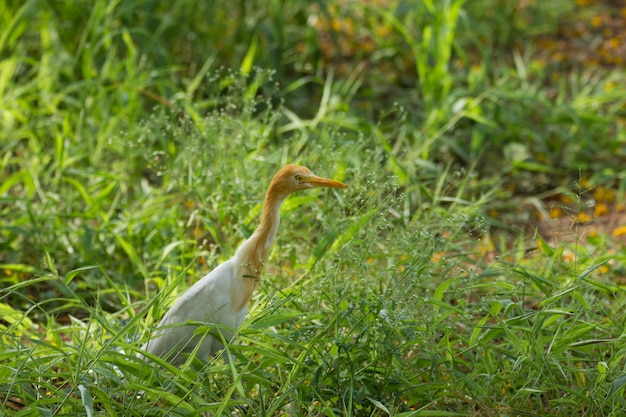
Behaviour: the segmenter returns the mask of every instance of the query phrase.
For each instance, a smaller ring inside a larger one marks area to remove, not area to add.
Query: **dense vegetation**
[[[619,416],[625,408],[626,229],[624,160],[626,156],[626,77],[621,27],[626,11],[611,2],[559,0],[548,2],[493,0],[264,1],[8,1],[0,6],[0,411],[9,415],[79,415],[134,416],[187,415],[462,416]],[[233,252],[256,228],[267,183],[281,165],[296,162],[350,185],[349,190],[299,193],[284,202],[279,235],[247,320],[227,349],[238,361],[226,366],[220,358],[179,368],[145,363],[134,356],[174,298]]]

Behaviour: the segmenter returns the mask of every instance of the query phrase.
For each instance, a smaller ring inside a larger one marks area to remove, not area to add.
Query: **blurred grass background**
[[[280,1],[99,1],[8,1],[0,5],[0,328],[2,332],[0,402],[8,415],[221,415],[245,404],[245,415],[619,415],[624,407],[624,292],[626,216],[624,210],[626,139],[624,48],[626,9],[619,2],[583,0],[531,1],[476,0]],[[263,282],[231,352],[239,359],[233,367],[214,362],[197,368],[152,367],[134,359],[134,353],[175,297],[231,254],[256,226],[265,189],[277,168],[291,161],[307,165],[317,173],[350,184],[347,194],[328,191],[293,196],[284,203],[282,226]]]

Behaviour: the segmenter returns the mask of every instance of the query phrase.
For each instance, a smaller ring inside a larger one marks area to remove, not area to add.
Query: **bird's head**
[[[282,168],[274,177],[270,187],[281,193],[286,195],[299,190],[324,187],[329,188],[348,188],[346,185],[338,181],[317,176],[312,173],[310,169],[302,166],[290,164]]]

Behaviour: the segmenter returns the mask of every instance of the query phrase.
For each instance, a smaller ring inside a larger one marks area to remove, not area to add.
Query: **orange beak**
[[[338,181],[321,177],[316,176],[312,176],[305,179],[306,182],[316,187],[339,188],[344,188],[342,189],[348,188],[348,186]]]

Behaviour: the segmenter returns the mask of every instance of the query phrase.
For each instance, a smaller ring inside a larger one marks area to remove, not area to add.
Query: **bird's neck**
[[[280,221],[280,208],[285,196],[276,195],[272,194],[270,189],[267,194],[265,200],[261,220],[259,225],[247,242],[249,249],[246,253],[248,256],[248,261],[255,266],[254,276],[259,277],[262,272],[263,266],[267,258],[270,249],[276,236]]]
[[[238,271],[234,278],[240,280],[241,290],[239,294],[232,293],[232,305],[238,310],[243,308],[247,305],[252,294],[262,274],[264,265],[276,235],[279,226],[280,218],[280,207],[286,196],[277,192],[270,187],[265,198],[261,220],[253,235],[240,246],[235,255]]]

